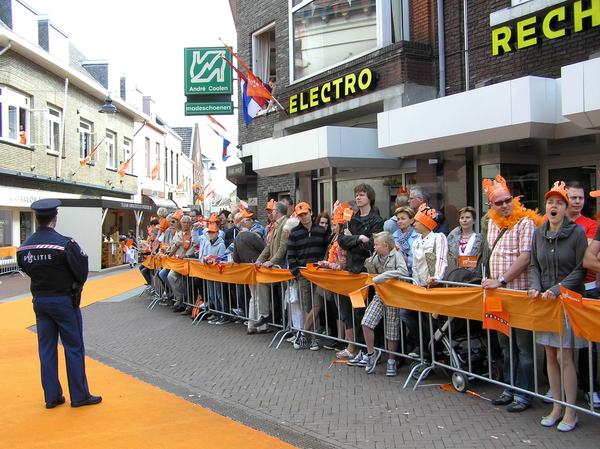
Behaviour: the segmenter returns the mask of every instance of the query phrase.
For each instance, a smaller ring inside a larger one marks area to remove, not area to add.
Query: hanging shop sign
[[[377,79],[376,75],[370,68],[366,68],[358,73],[349,74],[318,86],[316,86],[304,92],[290,96],[289,101],[289,110],[290,114],[308,110],[366,90],[374,86]]]
[[[500,55],[539,44],[542,39],[554,39],[566,37],[570,34],[584,31],[590,28],[600,26],[600,0],[579,0],[570,5],[565,5],[548,10],[543,13],[517,21],[514,26],[504,26],[492,30],[491,40],[492,44],[492,56]]]

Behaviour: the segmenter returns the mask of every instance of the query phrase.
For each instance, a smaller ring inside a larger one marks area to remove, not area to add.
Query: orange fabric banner
[[[254,266],[250,264],[226,264],[220,267],[216,264],[211,264],[207,265],[197,261],[189,261],[189,272],[190,276],[204,279],[212,281],[223,282],[235,284],[255,284]]]
[[[291,272],[287,269],[271,268],[258,268],[254,267],[256,279],[256,283],[272,283],[281,282],[289,280],[294,279],[294,277]]]
[[[190,261],[186,259],[182,259],[173,257],[164,257],[162,263],[162,267],[169,269],[187,276],[189,273],[189,265]]]
[[[16,256],[17,247],[12,246],[10,247],[4,247],[0,248],[0,258]]]
[[[511,327],[537,331],[562,332],[564,311],[566,311],[576,335],[591,341],[600,342],[600,301],[582,298],[583,308],[579,308],[561,300],[531,299],[523,292],[501,289],[486,291],[487,296],[500,298],[503,310],[509,314]],[[373,285],[385,303],[391,306],[455,317],[483,321],[483,290],[479,287],[435,288],[428,289],[397,280],[388,280],[386,283]],[[191,260],[151,256],[142,264],[151,269],[163,267],[185,274],[210,280],[238,284],[274,283],[293,279],[293,275],[288,269],[266,268],[257,268],[251,264],[237,264],[221,266],[221,274],[217,265],[207,265]],[[371,276],[365,273],[353,274],[345,271],[327,270],[319,270],[315,271],[301,270],[302,275],[315,284],[327,290],[347,296],[371,283]]]
[[[368,274],[364,273],[354,274],[346,271],[330,270],[316,270],[318,271],[301,270],[302,276],[319,286],[325,289],[345,296],[349,296],[349,294],[363,287],[369,283],[370,278]]]
[[[434,288],[427,289],[396,280],[392,280],[375,286],[385,303],[392,306],[438,314],[481,321],[483,314],[483,290],[478,287]],[[529,330],[558,332],[562,331],[562,311],[559,301],[551,301],[536,299],[529,299],[525,293],[501,289],[489,290],[489,295],[500,297],[505,311],[509,313],[512,327]]]
[[[563,307],[564,307],[574,332],[576,336],[584,338],[590,341],[600,342],[600,300],[584,299],[582,300],[583,308],[576,307],[568,303],[563,303]]]

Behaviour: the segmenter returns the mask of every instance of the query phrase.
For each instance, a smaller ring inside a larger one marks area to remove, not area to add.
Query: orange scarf
[[[488,212],[489,218],[493,220],[500,229],[506,228],[510,230],[523,218],[530,218],[538,228],[544,221],[542,216],[540,216],[536,209],[535,211],[525,208],[520,202],[520,197],[516,197],[512,200],[514,205],[513,212],[510,216],[506,217],[501,216],[491,208]]]

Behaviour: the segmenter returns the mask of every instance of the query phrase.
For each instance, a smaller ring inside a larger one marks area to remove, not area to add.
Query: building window
[[[92,127],[91,123],[81,120],[79,126],[80,148],[80,159],[84,159],[90,155],[93,150],[92,135]],[[92,159],[95,160],[95,155]]]
[[[128,139],[124,139],[123,143],[125,162],[129,160],[132,157],[133,153],[132,154],[133,148],[132,141]],[[127,175],[128,174],[133,174],[134,170],[133,169],[133,161],[132,159],[126,170]]]
[[[115,138],[115,134],[107,131],[105,139],[106,163],[106,168],[116,169],[116,157]]]
[[[252,69],[255,75],[259,77],[263,83],[267,83],[269,79],[276,76],[276,53],[275,30],[275,25],[271,24],[253,34],[252,39]]]
[[[314,75],[357,58],[391,43],[409,39],[408,20],[408,0],[356,0],[352,1],[292,0],[290,16],[293,37],[290,41],[290,70],[295,81]]]
[[[0,85],[0,136],[1,138],[23,144],[29,144],[28,133],[27,135],[28,126],[29,98]],[[21,125],[23,128],[21,131]]]
[[[61,134],[61,111],[48,106],[48,138],[47,151],[53,153],[58,154],[60,150]]]

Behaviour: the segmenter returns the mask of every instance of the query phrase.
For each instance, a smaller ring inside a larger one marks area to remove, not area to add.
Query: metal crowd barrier
[[[12,274],[19,273],[21,276],[25,276],[18,267],[16,253],[18,247],[0,247],[0,275],[9,274],[14,275]]]
[[[543,358],[538,354],[543,352],[535,342],[535,330],[533,328],[534,392],[514,387],[515,379],[504,383],[500,356],[494,358],[497,341],[496,331],[483,328],[482,288],[474,285],[440,281],[440,284],[459,289],[436,288],[426,289],[410,285],[410,277],[373,286],[386,304],[418,312],[419,335],[410,337],[418,341],[421,352],[419,357],[410,356],[406,326],[400,320],[400,338],[395,355],[411,362],[404,388],[408,388],[414,379],[413,389],[441,384],[423,384],[431,372],[441,370],[448,375],[453,386],[458,392],[468,392],[470,382],[480,380],[564,405],[585,413],[600,416],[591,403],[586,407],[566,403],[563,389],[560,398],[547,398],[540,390]],[[202,272],[193,273],[191,268],[184,278],[184,292],[191,291],[184,299],[184,304],[200,310],[192,322],[196,324],[210,314],[219,313],[228,317],[256,321],[257,311],[251,312],[251,303],[255,304],[257,293],[256,284],[245,284],[229,277],[227,282],[218,282],[214,273],[204,278]],[[487,296],[501,296],[511,315],[511,321],[526,329],[535,325],[541,327],[537,330],[552,331],[562,327],[563,308],[580,328],[588,342],[588,373],[579,373],[581,377],[592,379],[593,371],[599,368],[593,364],[592,343],[600,340],[600,301],[583,299],[583,309],[558,301],[536,301],[534,308],[538,318],[545,318],[542,325],[529,315],[520,314],[520,302],[510,300],[523,297],[524,293],[505,289],[487,291]],[[365,282],[369,283],[370,276],[363,274],[356,275],[330,270],[302,270],[302,275],[311,281],[310,288],[311,310],[314,310],[316,289],[329,286],[333,300],[323,300],[324,323],[319,323],[327,330],[332,330],[336,325],[330,322],[330,316],[334,315],[336,321],[342,318],[338,307],[341,295],[365,287]],[[269,284],[271,312],[269,325],[278,329],[270,342],[270,347],[277,342],[276,348],[280,347],[286,337],[299,332],[322,339],[323,335],[317,328],[305,329],[304,322],[292,321],[291,304],[285,300],[293,276],[280,279],[270,278],[269,269],[260,274],[258,269],[256,281],[272,280]],[[361,326],[361,314],[352,308],[353,341],[341,336],[327,335],[329,339],[364,348],[365,344],[358,340]],[[220,285],[224,307],[216,307],[210,300],[207,287],[208,280]],[[511,331],[509,339],[511,373],[513,373],[513,337]],[[191,289],[189,285],[193,278],[200,278],[200,284]],[[588,389],[591,398],[594,392],[592,384],[579,389]],[[204,303],[200,307],[193,299],[202,296]],[[377,348],[386,353],[392,353],[385,345]],[[450,301],[446,294],[450,289],[455,291]],[[162,286],[155,284],[154,289],[158,293]],[[225,296],[225,289],[236,292]],[[431,357],[425,355],[429,346]],[[317,317],[313,315],[313,322],[318,323]],[[226,265],[223,269],[224,278],[227,270]],[[436,319],[431,314],[443,317]],[[561,365],[561,380],[564,373]],[[367,297],[365,308],[370,301]],[[233,309],[243,309],[241,313]],[[596,326],[588,326],[593,321]]]

